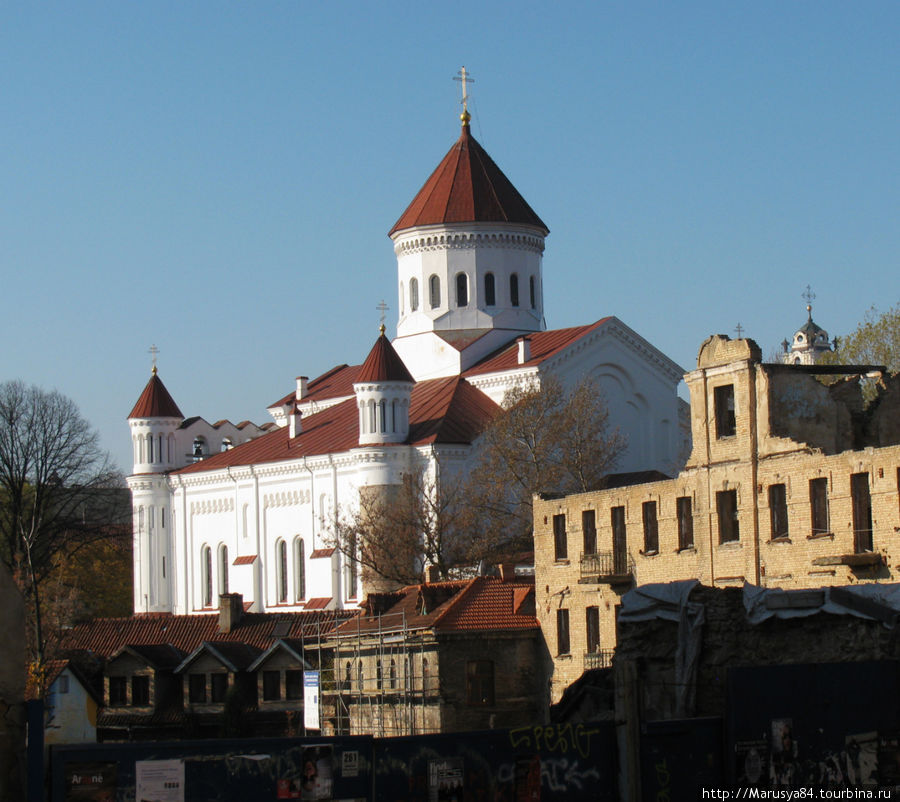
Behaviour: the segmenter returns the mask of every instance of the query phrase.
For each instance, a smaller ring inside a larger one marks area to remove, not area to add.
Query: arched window
[[[369,431],[373,433],[377,432],[376,415],[376,405],[374,400],[369,400]]]
[[[456,278],[457,307],[465,307],[468,303],[468,283],[466,273],[458,273]]]
[[[510,302],[512,306],[517,307],[519,306],[519,286],[517,274],[513,273],[510,277]]]
[[[386,425],[386,402],[383,398],[379,403],[380,433],[386,433],[387,430]]]
[[[153,464],[154,460],[154,443],[152,434],[147,436],[148,454],[148,462]]]
[[[393,399],[391,407],[391,430],[394,434],[398,432],[398,410],[399,402],[397,399]]]
[[[279,540],[276,545],[276,596],[278,602],[286,602],[288,597],[287,588],[287,552],[285,540]]]
[[[411,277],[409,287],[409,297],[410,309],[412,312],[417,311],[419,304],[418,279]]]
[[[199,460],[208,454],[207,444],[205,438],[199,435],[194,438],[192,455],[195,461]]]
[[[233,446],[233,442],[230,437],[226,437],[222,439],[220,451],[224,452],[230,450]]]
[[[430,277],[429,282],[429,297],[430,305],[432,309],[440,307],[441,300],[440,279],[436,274]]]
[[[346,690],[351,690],[352,675],[352,671],[351,662],[347,661],[345,665],[344,684]]]
[[[484,284],[485,306],[494,306],[496,302],[495,278],[493,273],[489,272],[485,274],[484,280]]]
[[[403,315],[405,311],[404,306],[405,302],[403,282],[400,282],[399,293],[400,312],[400,316],[404,316]]]
[[[397,674],[396,661],[392,658],[390,662],[389,673],[389,689],[394,690],[397,688]]]
[[[536,309],[536,287],[535,278],[533,275],[529,277],[530,304],[532,309]]]
[[[218,587],[220,596],[229,592],[229,571],[228,550],[226,545],[222,544],[219,548],[219,568]]]
[[[203,606],[207,607],[212,605],[212,561],[210,546],[206,545],[201,548],[201,566],[203,594]]]
[[[300,600],[304,599],[306,595],[305,580],[305,548],[304,541],[298,537],[295,541],[294,549],[295,567],[296,600]]]

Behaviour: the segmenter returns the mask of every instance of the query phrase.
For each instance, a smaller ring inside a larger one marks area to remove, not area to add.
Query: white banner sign
[[[319,671],[304,671],[304,725],[306,729],[320,730],[320,722],[319,699],[320,695],[319,688]]]

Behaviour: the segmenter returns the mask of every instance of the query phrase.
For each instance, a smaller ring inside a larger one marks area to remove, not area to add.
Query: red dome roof
[[[454,223],[516,223],[535,227],[547,234],[549,230],[470,132],[468,124],[463,124],[461,135],[389,233],[391,235],[400,230],[420,226]]]
[[[385,335],[383,330],[359,371],[355,380],[356,383],[372,383],[389,381],[415,383],[413,378]]]
[[[183,415],[161,380],[159,378],[155,370],[129,415],[127,419],[140,418],[165,417],[183,419]]]

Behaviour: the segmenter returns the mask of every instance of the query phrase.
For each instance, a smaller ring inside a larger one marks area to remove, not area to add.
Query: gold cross
[[[381,312],[380,319],[380,325],[381,331],[383,334],[384,330],[385,313],[389,308],[389,307],[382,298],[382,300],[375,308]]]
[[[158,347],[154,344],[152,344],[148,351],[152,358],[152,372],[155,376],[157,372],[157,356],[159,352]]]
[[[464,113],[467,113],[467,101],[468,97],[467,92],[467,83],[474,83],[474,79],[470,77],[464,65],[453,80],[461,81],[462,87],[462,97],[461,102],[463,106]]]

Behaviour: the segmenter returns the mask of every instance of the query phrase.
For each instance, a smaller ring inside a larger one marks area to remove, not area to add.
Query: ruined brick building
[[[691,578],[713,587],[742,586],[745,582],[768,587],[801,588],[898,579],[897,556],[900,551],[900,376],[887,377],[877,366],[823,366],[762,363],[759,347],[751,340],[714,335],[701,345],[696,369],[685,376],[690,393],[693,451],[684,470],[671,480],[652,473],[612,476],[604,490],[535,500],[534,521],[537,613],[555,664],[550,694],[554,702],[585,669],[607,665],[616,641],[615,611],[621,595],[635,585]],[[863,380],[878,383],[877,397],[866,406],[861,390]],[[829,371],[839,380],[828,386],[815,377]]]

